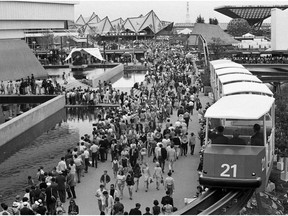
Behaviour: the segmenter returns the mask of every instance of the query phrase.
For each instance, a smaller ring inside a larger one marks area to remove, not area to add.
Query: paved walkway
[[[197,140],[195,150],[193,156],[189,154],[185,157],[183,156],[178,159],[175,164],[175,171],[172,175],[175,181],[175,193],[173,194],[174,204],[178,209],[184,208],[184,198],[193,197],[196,193],[196,188],[198,184],[198,174],[197,170],[199,162],[199,153],[200,147],[199,140]],[[97,169],[90,167],[88,171],[82,179],[80,184],[77,184],[76,189],[76,193],[77,197],[76,202],[79,207],[81,215],[94,215],[100,214],[98,207],[97,200],[95,196],[96,192],[100,184],[100,177],[103,173],[104,170],[108,170],[108,174],[112,177],[112,184],[116,181],[113,177],[110,160],[110,153],[108,156],[108,161],[103,163],[99,162]],[[124,198],[120,201],[124,204],[125,210],[129,212],[132,207],[133,209],[138,201],[141,205],[140,211],[145,214],[145,208],[148,207],[152,208],[154,199],[156,199],[160,202],[165,193],[163,185],[161,185],[160,190],[157,192],[155,182],[150,184],[148,193],[144,191],[144,180],[142,176],[140,179],[139,189],[137,193],[133,192],[133,200],[129,200],[128,190],[126,185],[124,191]],[[194,109],[194,114],[190,122],[188,130],[189,133],[194,132],[197,138],[199,129],[198,114]],[[199,97],[203,106],[204,107],[207,102],[211,102],[211,99],[200,93]],[[152,156],[149,159],[149,165],[151,174],[153,174],[154,168],[154,164],[152,161]],[[167,176],[168,164],[167,162],[165,165],[165,171],[164,178]],[[171,119],[174,123],[176,119],[176,112],[175,110]],[[66,211],[68,208],[68,201],[64,205]],[[86,132],[90,134],[90,131]],[[189,149],[188,153],[190,153]]]

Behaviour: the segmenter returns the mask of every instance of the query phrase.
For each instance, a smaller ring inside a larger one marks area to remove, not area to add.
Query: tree
[[[212,42],[208,43],[209,50],[213,52],[214,54],[214,59],[220,59],[222,56],[225,50],[225,42],[219,38],[212,37]]]
[[[201,14],[197,17],[196,22],[197,23],[205,23],[204,17],[201,16]]]
[[[286,93],[288,89],[287,87],[283,87],[285,88],[280,91],[283,93],[279,93],[275,94],[275,98],[276,98],[275,102],[276,106],[275,113],[275,147],[280,151],[280,155],[283,157],[288,157],[288,129],[287,131],[288,125],[288,108],[287,104],[288,100],[288,97]]]
[[[236,19],[232,19],[228,24],[227,29],[228,34],[229,34],[235,37],[236,36],[241,36],[251,31],[251,27],[245,19],[237,18]]]
[[[219,22],[218,22],[217,18],[209,18],[209,24],[218,25]]]

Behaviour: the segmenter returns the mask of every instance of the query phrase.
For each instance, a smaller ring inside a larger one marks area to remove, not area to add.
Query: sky
[[[114,0],[108,0],[104,1],[96,0],[78,0],[74,10],[75,21],[81,14],[85,17],[90,17],[94,11],[101,19],[107,16],[112,21],[119,18],[125,19],[131,17],[136,17],[140,15],[145,15],[153,9],[160,20],[178,23],[186,23],[187,6],[187,2],[189,2],[189,12],[190,20],[193,24],[196,20],[197,16],[201,15],[205,20],[205,22],[209,22],[209,18],[217,18],[220,23],[227,23],[232,19],[218,12],[214,11],[215,7],[231,5],[287,5],[288,1],[281,0],[273,1],[265,0],[259,1],[251,0],[241,1],[237,0],[223,1],[218,0],[210,1],[206,0],[202,1],[196,0],[185,1],[181,0],[175,1],[166,1],[162,0],[146,1],[130,0],[132,1]],[[265,22],[269,22],[268,18]]]

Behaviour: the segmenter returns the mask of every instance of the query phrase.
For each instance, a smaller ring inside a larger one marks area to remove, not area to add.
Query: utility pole
[[[186,23],[191,23],[190,18],[189,6],[189,2],[187,2],[186,11]]]

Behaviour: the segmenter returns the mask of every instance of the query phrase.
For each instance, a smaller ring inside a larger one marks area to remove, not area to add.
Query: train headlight
[[[252,176],[256,176],[256,173],[252,173]]]

